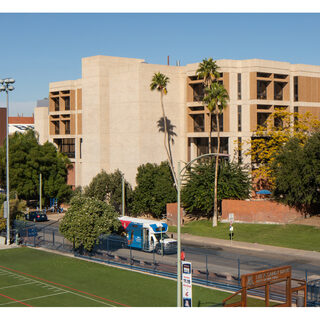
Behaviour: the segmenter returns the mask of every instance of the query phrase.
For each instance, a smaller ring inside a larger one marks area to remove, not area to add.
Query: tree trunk
[[[212,143],[212,112],[210,112],[210,116],[209,119],[210,123],[209,130],[209,144],[208,148],[210,154],[211,153],[213,152]]]
[[[213,222],[213,227],[217,226],[218,218],[218,213],[217,206],[218,202],[217,197],[218,177],[218,171],[219,155],[216,156],[215,171],[215,175],[214,194],[214,203]],[[219,154],[220,150],[220,137],[219,118],[219,113],[216,113],[217,127],[217,154]]]
[[[163,117],[164,125],[164,146],[166,151],[169,164],[169,166],[171,170],[176,187],[177,187],[177,182],[176,175],[174,169],[172,156],[170,150],[169,152],[170,143],[168,135],[167,124],[164,107],[163,102],[163,93],[161,89],[161,105]]]

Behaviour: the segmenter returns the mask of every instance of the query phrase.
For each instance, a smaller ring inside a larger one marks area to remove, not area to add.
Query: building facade
[[[202,154],[208,153],[208,139],[210,124],[209,112],[201,101],[203,97],[203,80],[197,78],[196,72],[199,63],[177,66],[146,64],[144,60],[103,56],[95,56],[82,59],[82,78],[77,80],[54,82],[49,84],[49,108],[37,107],[35,111],[35,128],[39,133],[41,143],[48,140],[56,144],[60,151],[64,152],[74,164],[73,170],[69,173],[69,183],[74,186],[87,186],[93,177],[103,169],[110,173],[119,168],[124,174],[127,180],[134,186],[138,166],[147,162],[156,163],[166,160],[166,155],[163,144],[164,134],[159,92],[150,90],[150,83],[154,73],[160,72],[169,77],[168,93],[164,98],[164,105],[170,129],[170,136],[173,142],[172,149],[175,167],[178,161],[188,161]],[[258,125],[263,124],[276,108],[302,113],[309,111],[320,119],[320,66],[301,65],[282,62],[254,59],[250,60],[217,60],[221,81],[229,93],[230,101],[220,118],[221,152],[229,154],[231,159],[245,163],[251,161],[240,151],[235,152],[241,144],[243,151],[247,148],[252,134]],[[217,142],[215,124],[213,122],[213,145],[215,151]]]

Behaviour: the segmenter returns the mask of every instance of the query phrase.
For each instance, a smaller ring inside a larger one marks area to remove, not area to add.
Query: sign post
[[[228,216],[230,225],[229,228],[229,233],[231,242],[231,246],[232,244],[233,228],[234,217],[234,213],[229,213],[229,218]]]
[[[183,302],[183,307],[192,307],[192,267],[190,262],[182,261],[182,271],[183,295],[182,294]]]

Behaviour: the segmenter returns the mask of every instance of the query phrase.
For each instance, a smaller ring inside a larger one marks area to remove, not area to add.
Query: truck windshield
[[[165,233],[162,233],[162,237],[161,234],[154,234],[157,240],[160,241],[162,239],[166,239],[170,237]]]

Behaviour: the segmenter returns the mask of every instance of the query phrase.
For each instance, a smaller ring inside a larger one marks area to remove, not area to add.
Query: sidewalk
[[[221,239],[204,237],[181,233],[181,243],[185,245],[196,245],[209,247],[214,248],[218,246],[224,247],[235,248],[254,251],[259,252],[271,253],[302,258],[315,259],[320,261],[320,252],[295,249],[260,244],[236,241],[225,240]],[[174,238],[177,239],[177,233],[172,233]]]

